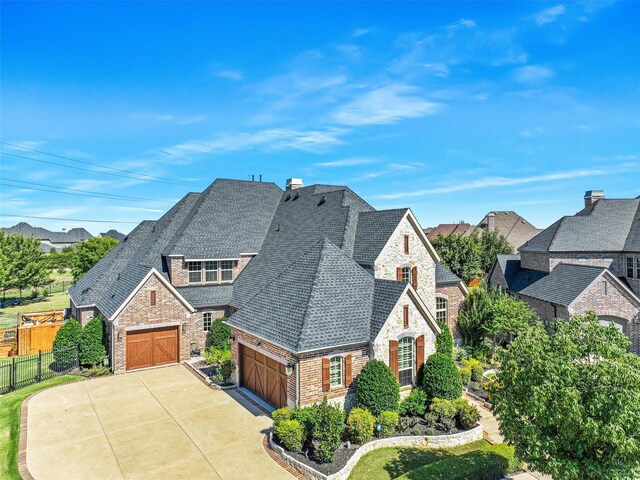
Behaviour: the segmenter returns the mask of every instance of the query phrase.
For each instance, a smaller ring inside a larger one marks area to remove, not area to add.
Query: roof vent
[[[297,200],[300,196],[300,193],[298,192],[297,191],[293,197],[293,201]]]
[[[318,204],[318,206],[319,206],[323,205],[326,201],[326,196],[323,196],[320,200]]]
[[[285,198],[284,202],[285,200],[285,202],[289,201],[292,197],[293,196],[289,193]]]

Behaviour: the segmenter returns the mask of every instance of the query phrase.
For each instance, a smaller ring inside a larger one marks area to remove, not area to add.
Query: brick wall
[[[193,330],[194,326],[189,310],[164,286],[156,276],[152,275],[139,290],[114,321],[116,323],[114,335],[114,357],[111,362],[114,373],[123,373],[126,369],[126,328],[137,326],[147,326],[151,328],[155,325],[164,323],[175,322],[186,325],[186,333],[183,334],[182,327],[178,328],[180,351],[180,361],[186,360],[190,357],[191,347],[191,338],[196,336]],[[156,290],[156,306],[150,306],[150,294],[152,290]],[[120,333],[120,340],[117,339]]]
[[[447,323],[452,333],[455,340],[459,340],[463,338],[459,328],[458,321],[458,314],[461,306],[465,298],[464,292],[459,284],[449,284],[436,287],[436,296],[440,296],[446,299],[448,303],[447,306]]]
[[[168,257],[169,275],[173,286],[182,286],[189,285],[188,278],[188,272],[187,263],[183,257]],[[254,256],[255,255],[242,255],[239,260],[234,260],[233,279],[235,280],[240,273]],[[231,282],[222,282],[226,284]],[[204,275],[204,270],[201,274]]]
[[[99,314],[98,308],[94,307],[89,307],[77,308],[71,301],[71,317],[79,321],[83,326],[87,324],[92,318]]]
[[[190,340],[202,353],[210,344],[210,339],[209,332],[204,330],[204,313],[212,313],[212,321],[225,316],[225,307],[217,307],[215,308],[207,308],[201,309],[191,315],[191,320],[192,326]]]
[[[545,253],[541,253],[521,252],[521,268],[547,272],[549,272],[549,254]]]
[[[519,294],[515,294],[516,298],[520,299],[529,305],[536,313],[542,322],[546,324],[555,318],[568,318],[568,312],[565,307],[559,306],[554,307],[554,305],[548,302]]]

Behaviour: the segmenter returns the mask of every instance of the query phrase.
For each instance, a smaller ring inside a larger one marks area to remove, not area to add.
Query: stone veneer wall
[[[436,297],[440,296],[447,300],[447,324],[449,327],[455,340],[462,340],[462,334],[458,322],[458,315],[465,298],[465,295],[460,284],[445,284],[447,285],[436,286]]]
[[[417,266],[418,272],[418,292],[424,302],[433,314],[435,310],[435,262],[415,229],[406,217],[400,223],[390,238],[386,246],[374,263],[375,278],[397,281],[397,268],[404,265]],[[409,235],[409,254],[404,253],[404,234]]]
[[[124,373],[126,369],[126,342],[127,328],[144,326],[152,329],[154,325],[175,322],[180,324],[178,329],[180,352],[180,361],[187,360],[190,356],[191,346],[190,341],[193,330],[193,324],[189,310],[179,301],[175,295],[164,286],[156,276],[151,275],[114,321],[114,357],[111,362],[114,373]],[[150,306],[150,294],[152,290],[156,290],[156,306]],[[187,333],[183,334],[182,324],[187,324]],[[117,340],[120,333],[121,339]]]

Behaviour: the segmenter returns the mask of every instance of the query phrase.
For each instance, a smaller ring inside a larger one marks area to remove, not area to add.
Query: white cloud
[[[241,72],[237,70],[221,70],[215,73],[220,78],[236,81],[242,81],[244,77],[242,73],[243,72]]]
[[[378,161],[370,158],[360,157],[355,157],[353,158],[348,158],[339,160],[324,162],[316,163],[315,166],[318,167],[342,167],[355,166],[375,163]]]
[[[331,116],[334,120],[342,124],[351,126],[385,124],[395,123],[405,118],[412,118],[435,114],[441,110],[442,104],[428,101],[421,97],[419,89],[405,84],[389,84],[366,93],[352,101],[337,108]]]
[[[461,18],[461,19],[447,26],[448,29],[467,28],[472,28],[476,26],[476,22],[473,20]]]
[[[138,112],[130,115],[131,120],[137,123],[147,124],[150,123],[162,123],[178,125],[192,125],[206,120],[207,116],[202,114],[186,115],[178,115],[154,112]]]
[[[355,38],[366,35],[372,31],[372,29],[368,28],[358,28],[360,29],[356,29],[352,32],[351,36]]]
[[[542,25],[555,22],[560,16],[564,14],[566,10],[564,4],[560,4],[555,6],[547,8],[537,12],[533,15],[533,19],[537,25]]]
[[[516,69],[515,73],[517,81],[521,83],[536,83],[552,77],[554,76],[554,71],[546,67],[538,65],[529,65],[527,66]]]

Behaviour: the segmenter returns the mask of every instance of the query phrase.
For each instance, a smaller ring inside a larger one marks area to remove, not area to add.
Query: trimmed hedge
[[[309,406],[307,407],[297,407],[292,410],[291,414],[291,418],[299,421],[304,428],[305,438],[309,441],[314,428],[317,422],[317,414],[315,406]]]
[[[394,434],[396,427],[398,423],[398,413],[393,411],[385,411],[380,414],[378,421],[380,425],[380,429],[377,434],[379,438],[386,438],[391,436]]]
[[[210,332],[211,346],[218,349],[225,350],[229,350],[230,346],[229,342],[231,335],[231,327],[224,323],[228,319],[225,317],[221,317],[223,318],[216,319],[212,321]]]
[[[441,333],[437,335],[436,340],[436,353],[440,353],[453,357],[453,348],[454,342],[452,334],[448,326],[445,322],[440,321],[438,324],[441,329]]]
[[[59,350],[77,345],[80,343],[80,339],[82,332],[82,326],[77,320],[70,318],[57,332],[53,342],[54,357],[57,367],[57,368],[64,369],[73,364],[76,361],[75,354],[71,355],[67,352],[60,352]]]
[[[281,444],[288,450],[294,452],[298,452],[302,451],[304,440],[304,427],[296,420],[281,420],[275,429],[274,433]]]
[[[400,396],[399,384],[390,368],[383,362],[379,360],[369,360],[365,365],[356,380],[356,405],[369,411],[377,417],[383,411],[395,411],[398,407]]]
[[[446,419],[453,419],[456,415],[458,411],[458,407],[455,401],[450,400],[446,399],[434,398],[429,408],[430,412],[436,414],[439,418],[439,420]]]
[[[314,407],[315,411],[316,422],[311,433],[311,441],[313,449],[313,457],[317,460],[323,463],[328,463],[333,461],[335,452],[341,443],[341,439],[344,429],[345,414],[340,408],[329,404],[325,396],[321,403]]]
[[[398,409],[398,413],[403,416],[422,416],[426,413],[428,399],[425,393],[421,388],[414,387],[411,392],[400,404]]]
[[[103,342],[103,338],[104,326],[102,317],[98,315],[89,321],[82,330],[80,337],[79,347],[80,353],[80,363],[84,366],[93,366],[101,363],[106,355],[106,349]]]
[[[375,423],[375,417],[367,410],[359,408],[353,408],[350,412],[346,424],[349,437],[353,443],[362,445],[372,439]]]
[[[430,356],[427,360],[424,367],[423,382],[423,387],[428,399],[441,398],[453,400],[461,396],[463,388],[460,374],[451,356],[441,353],[437,353]]]
[[[272,415],[273,423],[274,427],[276,427],[283,421],[292,419],[292,411],[289,407],[285,407],[276,410],[272,412],[271,417]]]

